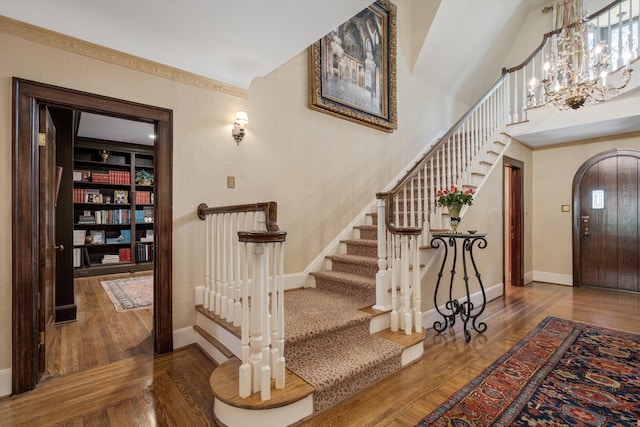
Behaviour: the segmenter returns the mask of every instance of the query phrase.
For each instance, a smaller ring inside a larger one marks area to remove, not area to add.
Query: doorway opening
[[[503,164],[504,236],[504,290],[506,294],[511,286],[524,286],[523,245],[523,224],[524,220],[523,215],[524,211],[523,192],[523,171],[524,163],[515,159],[504,156]]]
[[[41,381],[115,362],[134,356],[153,356],[153,259],[141,256],[153,253],[153,185],[139,185],[135,175],[153,176],[154,124],[128,120],[47,105],[46,112],[53,124],[57,181],[53,239],[56,245],[54,286],[41,286],[45,294],[53,293],[52,308],[54,323],[44,322],[45,340]],[[41,212],[47,212],[46,205],[40,201]],[[44,302],[41,307],[48,306],[46,298],[41,298]],[[150,216],[137,215],[150,211]]]
[[[40,110],[43,106],[86,112],[154,124],[156,138],[154,148],[154,167],[156,171],[154,215],[154,230],[155,260],[153,268],[154,283],[153,330],[153,345],[155,353],[165,353],[173,350],[172,331],[172,270],[171,259],[172,237],[172,114],[171,110],[111,98],[21,79],[13,78],[14,118],[12,180],[12,220],[13,224],[12,249],[12,393],[16,394],[33,389],[41,378],[42,369],[40,361],[46,350],[46,338],[41,326],[43,312],[40,307],[40,281],[47,274],[41,266],[46,265],[45,258],[54,253],[40,234],[41,206],[52,209],[54,204],[42,204],[40,193],[40,169],[41,165],[39,136]],[[45,167],[45,176],[54,173]]]

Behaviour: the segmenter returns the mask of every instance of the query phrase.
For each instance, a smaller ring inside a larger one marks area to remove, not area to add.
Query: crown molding
[[[36,26],[0,15],[0,31],[28,40],[123,67],[186,84],[200,88],[211,90],[227,95],[247,99],[248,95],[247,90],[212,79],[128,54]]]

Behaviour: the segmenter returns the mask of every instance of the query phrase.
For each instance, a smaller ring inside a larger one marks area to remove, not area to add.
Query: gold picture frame
[[[388,0],[378,0],[308,48],[309,69],[309,108],[347,120],[387,132],[392,132],[397,129],[396,66],[396,6]]]

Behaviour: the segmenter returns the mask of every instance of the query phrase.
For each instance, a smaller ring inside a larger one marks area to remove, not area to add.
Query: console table
[[[474,248],[483,249],[487,246],[486,234],[444,233],[434,233],[431,242],[431,248],[444,247],[444,255],[439,272],[434,294],[434,305],[439,314],[444,318],[444,322],[435,321],[433,326],[437,333],[442,333],[447,327],[451,327],[455,324],[456,316],[461,318],[466,342],[470,341],[470,333],[467,328],[469,323],[472,328],[479,333],[485,332],[487,328],[486,322],[478,322],[478,318],[484,310],[486,305],[486,295],[474,257]],[[448,294],[448,299],[444,307],[446,312],[442,312],[438,304],[438,297],[444,269],[448,261],[451,267]],[[457,265],[461,258],[463,279],[466,293],[466,300],[462,302],[453,298],[453,292]],[[478,282],[482,297],[481,303],[476,305],[471,301],[470,284],[468,273],[468,266],[470,262]]]

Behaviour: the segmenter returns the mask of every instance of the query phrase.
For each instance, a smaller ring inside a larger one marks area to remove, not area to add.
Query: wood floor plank
[[[489,327],[483,335],[472,332],[471,342],[466,343],[460,324],[438,335],[428,328],[424,341],[425,353],[423,358],[339,404],[300,422],[298,426],[412,426],[443,402],[453,393],[480,373],[521,339],[545,317],[550,315],[640,334],[640,294],[626,293],[535,283],[523,288],[510,288],[504,298],[490,302],[481,318]],[[215,364],[195,346],[163,355],[143,354],[52,378],[40,383],[36,390],[0,400],[0,425],[5,426],[129,426],[191,425],[216,426],[213,416],[213,394],[208,383]],[[82,358],[89,358],[93,364],[97,358],[84,351],[68,349],[65,357],[69,360],[78,359],[77,366],[84,367],[90,364]],[[148,326],[146,315],[137,313],[137,321]],[[92,342],[94,350],[99,345]],[[70,329],[69,334],[79,333]],[[146,349],[145,342],[139,345]]]

